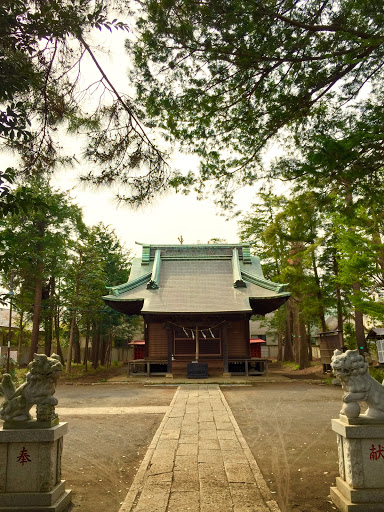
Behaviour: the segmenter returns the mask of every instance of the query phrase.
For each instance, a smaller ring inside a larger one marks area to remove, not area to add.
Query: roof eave
[[[128,315],[140,315],[144,304],[144,299],[128,299],[124,300],[110,296],[104,296],[103,299],[106,304],[113,309],[121,313]]]
[[[279,308],[288,300],[291,295],[292,294],[287,292],[281,294],[269,297],[250,297],[249,300],[252,310],[253,314],[261,315],[264,316],[265,314],[273,312]]]

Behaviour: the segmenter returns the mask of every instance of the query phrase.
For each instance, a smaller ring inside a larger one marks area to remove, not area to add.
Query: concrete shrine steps
[[[184,384],[186,385],[207,384],[216,384],[221,386],[226,385],[256,385],[260,383],[289,382],[294,382],[294,380],[280,375],[258,376],[238,376],[224,377],[221,373],[221,375],[195,380],[197,379],[189,379],[184,375],[173,375],[172,377],[158,376],[145,376],[145,375],[125,377],[120,375],[109,379],[105,382],[93,383],[93,385],[112,384],[139,384],[147,386],[152,385],[171,385],[176,386]],[[315,383],[322,383],[318,379]],[[78,385],[76,382],[70,384]],[[305,380],[301,379],[299,380],[302,382]],[[85,383],[84,385],[89,385]]]
[[[281,512],[273,497],[227,403],[218,385],[195,385],[181,385],[177,390],[169,408],[152,441],[130,489],[121,507],[119,512],[230,512]]]
[[[220,360],[210,359],[212,360],[204,360],[203,362],[208,365],[208,371],[211,376],[222,376],[224,369],[224,363],[222,359]],[[188,361],[172,361],[172,370],[173,374],[176,378],[184,376],[184,379],[187,373],[187,369]]]

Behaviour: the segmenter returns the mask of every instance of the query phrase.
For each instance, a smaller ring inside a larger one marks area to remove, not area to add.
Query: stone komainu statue
[[[358,350],[348,350],[344,353],[336,349],[331,360],[331,366],[334,374],[340,381],[345,392],[343,398],[344,404],[340,413],[350,418],[357,418],[360,414],[360,407],[357,401],[365,401],[368,406],[366,413],[360,416],[367,418],[384,419],[384,385],[382,385],[376,380],[372,378],[368,371],[368,365],[363,356],[359,354]]]
[[[26,375],[26,381],[16,389],[9,374],[4,374],[1,385],[6,399],[3,403],[0,410],[0,418],[6,421],[27,421],[33,419],[29,411],[33,405],[37,405],[37,421],[51,421],[57,418],[54,408],[58,401],[53,395],[55,392],[56,383],[62,372],[62,366],[59,356],[53,353],[50,358],[44,354],[34,354],[34,359],[29,363],[28,367],[29,371]]]

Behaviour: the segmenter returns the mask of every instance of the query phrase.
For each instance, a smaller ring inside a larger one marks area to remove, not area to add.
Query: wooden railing
[[[258,375],[264,375],[268,373],[268,359],[260,358],[245,359],[241,358],[229,358],[228,363],[229,368],[229,372],[233,375],[243,375],[247,376]],[[239,366],[239,371],[237,371],[233,368],[238,364]]]
[[[263,375],[268,374],[268,359],[260,358],[244,359],[246,358],[229,358],[228,363],[229,371],[233,376],[240,375],[250,376]],[[148,375],[146,376],[155,375],[167,375],[167,365],[168,361],[164,359],[160,360],[152,360],[132,360],[128,361],[127,375]],[[156,365],[160,365],[163,366],[163,371],[156,370]],[[209,359],[200,361],[209,364]]]
[[[150,376],[151,374],[162,375],[166,375],[167,371],[165,368],[165,372],[161,372],[151,371],[151,366],[158,365],[165,365],[167,368],[167,360],[130,360],[128,362],[127,375],[130,376],[131,374],[140,375],[145,375]]]

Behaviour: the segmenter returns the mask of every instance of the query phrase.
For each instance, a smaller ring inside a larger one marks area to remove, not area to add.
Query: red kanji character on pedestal
[[[30,456],[25,448],[26,447],[23,447],[19,457],[18,456],[17,461],[21,463],[23,465],[27,462],[31,462]]]
[[[384,459],[384,446],[381,446],[379,443],[379,447],[377,453],[377,458],[381,458],[380,457]]]
[[[378,458],[378,452],[377,452],[375,447],[372,443],[372,446],[370,450],[371,452],[370,456],[370,460],[377,460]]]

